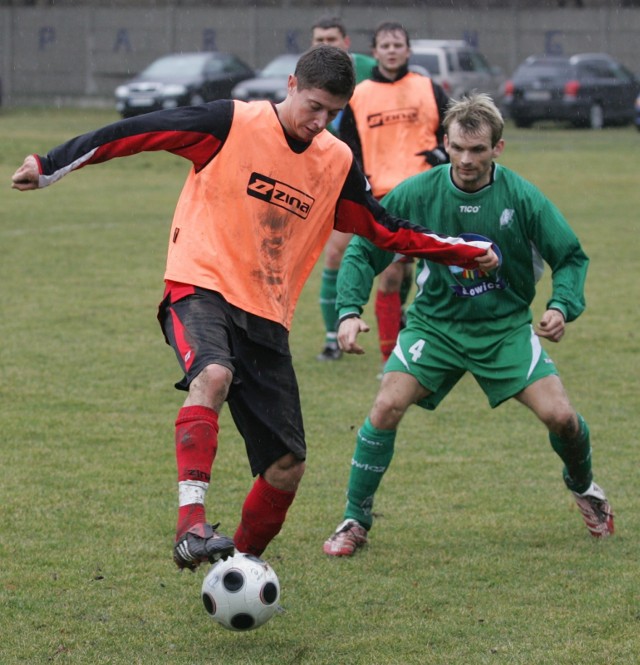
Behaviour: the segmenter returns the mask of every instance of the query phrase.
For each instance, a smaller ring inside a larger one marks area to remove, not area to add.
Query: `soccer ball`
[[[205,609],[212,619],[225,628],[234,631],[247,631],[257,628],[267,622],[279,609],[280,585],[276,573],[267,562],[253,555],[236,552],[232,557],[220,561],[213,565],[203,581],[201,594]]]

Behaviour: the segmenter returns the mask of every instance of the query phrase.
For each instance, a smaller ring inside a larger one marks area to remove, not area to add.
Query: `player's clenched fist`
[[[23,163],[15,172],[12,177],[12,188],[22,191],[38,189],[39,171],[37,161],[33,155],[29,155],[25,159]]]

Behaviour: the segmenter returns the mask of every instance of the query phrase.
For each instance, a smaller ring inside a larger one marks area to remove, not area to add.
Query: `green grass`
[[[116,119],[112,112],[5,109],[0,116],[0,179],[4,184],[0,230],[2,299],[0,373],[2,481],[0,491],[0,663],[96,663],[397,665],[414,664],[630,665],[640,654],[640,584],[638,573],[637,413],[639,388],[638,239],[638,134],[632,127],[594,132],[547,127],[530,131],[506,129],[507,149],[501,161],[534,182],[558,204],[579,234],[592,260],[587,290],[588,309],[558,346],[549,346],[573,401],[591,425],[597,479],[607,490],[616,511],[617,535],[605,543],[591,540],[560,478],[560,463],[551,450],[542,426],[521,406],[510,402],[491,412],[475,382],[466,378],[435,413],[410,410],[397,437],[397,454],[377,497],[378,519],[368,547],[352,560],[328,560],[320,546],[340,518],[355,429],[362,423],[377,388],[378,359],[374,332],[366,340],[368,354],[327,365],[314,361],[322,340],[317,302],[318,268],[304,291],[294,323],[292,346],[302,393],[309,450],[307,472],[284,529],[265,554],[280,576],[284,613],[256,632],[241,635],[227,632],[210,622],[198,597],[204,572],[179,575],[170,560],[176,501],[172,424],[183,397],[172,386],[180,371],[155,322],[170,218],[189,164],[165,154],[142,155],[79,171],[53,187],[33,194],[9,191],[10,176],[28,152],[42,151],[73,135]],[[224,411],[220,447],[208,500],[209,513],[233,533],[250,479],[242,442]],[[535,312],[542,312],[549,288],[548,276],[541,284]]]

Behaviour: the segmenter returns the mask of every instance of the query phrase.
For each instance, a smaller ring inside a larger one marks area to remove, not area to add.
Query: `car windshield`
[[[410,58],[411,63],[419,65],[427,70],[432,75],[436,75],[440,74],[439,59],[437,54],[413,53]]]
[[[628,82],[635,82],[635,77],[630,70],[629,70],[623,65],[619,63],[614,63],[613,67],[614,69],[614,76],[619,79]]]
[[[472,51],[460,51],[458,57],[461,70],[469,72],[482,72],[489,73],[491,70],[490,66],[482,54]]]
[[[569,64],[563,63],[552,63],[541,61],[524,65],[517,70],[514,78],[521,80],[533,80],[563,78],[570,78],[573,70]]]
[[[286,56],[281,56],[271,61],[260,73],[260,77],[265,78],[281,78],[286,77],[294,72],[299,56],[297,55],[288,55]]]
[[[195,72],[201,71],[204,63],[209,56],[205,54],[185,54],[177,56],[168,56],[160,59],[154,62],[139,75],[143,77],[151,78],[156,77],[179,77],[187,75],[191,75]]]

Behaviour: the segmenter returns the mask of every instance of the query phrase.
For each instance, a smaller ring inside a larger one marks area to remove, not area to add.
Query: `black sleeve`
[[[349,103],[344,109],[340,123],[339,136],[351,149],[358,165],[363,169],[362,149],[360,137],[357,128],[354,113]]]
[[[434,94],[439,114],[439,125],[436,133],[436,137],[438,145],[444,151],[444,129],[442,124],[447,110],[451,100],[450,99],[442,87],[438,84],[431,80],[434,92]]]
[[[233,116],[234,101],[225,100],[191,107],[182,107],[145,114],[116,122],[72,139],[51,150],[46,156],[36,156],[40,163],[41,187],[50,184],[72,171],[87,165],[99,163],[115,158],[133,155],[141,152],[165,150],[189,160],[193,163],[196,170],[200,170],[210,162],[220,149],[228,136]]]

